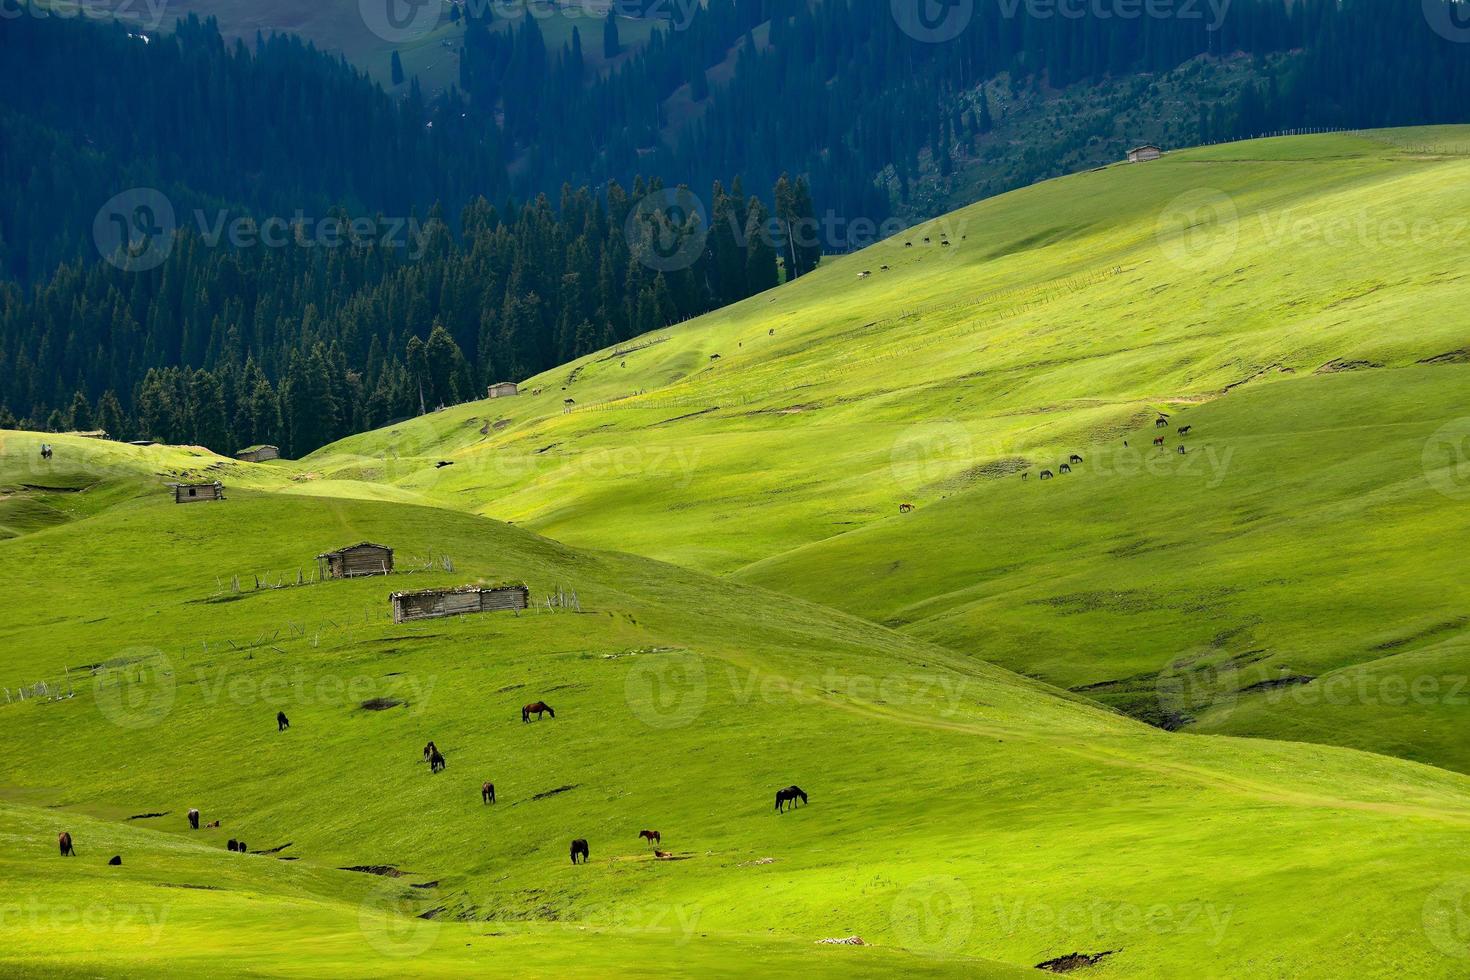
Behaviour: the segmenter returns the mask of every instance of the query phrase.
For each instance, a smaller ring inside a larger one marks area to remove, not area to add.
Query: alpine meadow
[[[1449,978],[1470,975],[1470,98],[1470,12],[1461,1],[1067,0],[590,1],[0,1],[0,176],[0,513],[0,975],[19,977],[720,977]]]

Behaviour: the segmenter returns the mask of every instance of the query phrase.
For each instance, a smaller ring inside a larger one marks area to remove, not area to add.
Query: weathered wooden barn
[[[518,387],[516,383],[503,381],[489,385],[487,393],[489,398],[493,398],[514,396],[518,394]]]
[[[175,503],[182,503],[219,500],[225,499],[223,485],[218,481],[212,483],[196,484],[172,484]]]
[[[1161,148],[1151,144],[1146,144],[1130,149],[1126,155],[1129,163],[1144,162],[1159,159],[1162,153]]]
[[[280,455],[278,447],[271,445],[257,445],[240,450],[234,454],[235,458],[243,461],[258,462],[279,459]]]
[[[480,586],[467,586],[449,589],[428,589],[409,592],[395,592],[390,596],[394,622],[503,610],[516,610],[528,608],[529,590],[522,584],[484,587]]]
[[[321,578],[347,578],[374,575],[387,575],[393,571],[393,548],[369,542],[362,542],[351,546],[322,554],[317,556]]]

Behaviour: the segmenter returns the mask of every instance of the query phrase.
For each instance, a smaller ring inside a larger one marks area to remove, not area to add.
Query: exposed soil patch
[[[1415,642],[1429,638],[1442,633],[1463,629],[1470,624],[1470,617],[1460,616],[1443,622],[1432,625],[1418,632],[1395,638],[1377,644],[1372,649],[1376,651],[1387,651],[1397,649]]]
[[[128,817],[127,820],[135,820],[157,818],[167,816],[172,811],[165,811],[163,812],[152,812],[133,815]]]
[[[419,883],[411,883],[410,887],[421,889],[429,889],[438,887],[440,883],[437,879],[434,881]]]
[[[409,873],[390,865],[366,865],[338,868],[341,870],[395,878],[402,877]]]
[[[1242,694],[1309,683],[1315,680],[1315,676],[1299,675],[1291,675],[1266,679],[1239,689]]]
[[[653,424],[654,426],[663,425],[682,420],[693,418],[719,410],[720,406],[712,406],[704,409],[664,420]]]
[[[381,711],[405,705],[405,701],[393,698],[379,697],[362,702],[360,706],[362,710],[371,711]]]
[[[294,842],[288,842],[273,848],[254,852],[254,853],[266,855],[276,854],[292,846]]]
[[[1077,952],[1045,961],[1036,965],[1038,969],[1046,970],[1057,973],[1067,973],[1095,965],[1105,957],[1112,955],[1115,951],[1105,951],[1094,954],[1085,954]]]
[[[1383,368],[1383,364],[1367,360],[1348,360],[1334,359],[1316,369],[1315,374],[1326,374],[1350,371]]]
[[[531,801],[536,801],[548,798],[577,788],[581,784],[570,784],[536,794],[531,797]]]
[[[1470,362],[1470,348],[1464,348],[1433,356],[1416,362],[1425,365],[1463,363]]]
[[[88,488],[84,487],[59,487],[24,483],[20,485],[22,489],[29,491],[48,493],[77,493]]]
[[[221,890],[218,886],[187,883],[180,883],[158,882],[157,887],[179,888],[183,889],[200,890]]]

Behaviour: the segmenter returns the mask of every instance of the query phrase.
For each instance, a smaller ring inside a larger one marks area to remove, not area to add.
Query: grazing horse
[[[797,799],[803,804],[807,803],[807,794],[797,786],[793,785],[777,791],[776,796],[775,807],[778,813],[783,811],[785,803],[790,802],[794,810],[797,805]]]
[[[1023,471],[1021,474],[1022,480],[1024,481],[1028,480],[1029,476],[1029,472]]]
[[[200,814],[198,809],[191,808],[187,814],[188,821],[191,829],[195,830],[199,829]]]
[[[1186,449],[1184,445],[1180,444],[1177,448],[1178,454],[1182,455],[1186,453]]]
[[[1080,455],[1076,454],[1071,454],[1069,462],[1075,464],[1081,464],[1084,460]]]
[[[1156,419],[1155,426],[1158,427],[1166,427],[1168,423],[1167,417],[1161,416]]]
[[[577,859],[579,854],[582,856],[582,863],[586,863],[590,858],[590,853],[587,841],[584,839],[574,839],[571,843],[570,852],[571,860],[574,865],[578,863]]]
[[[242,839],[237,842],[237,852],[243,854],[247,853],[247,845]]]
[[[423,757],[426,762],[430,761],[433,755],[438,752],[437,747],[431,739],[423,749]]]
[[[232,838],[227,841],[227,849],[231,852],[236,852],[238,849],[238,844],[237,840]]]
[[[661,836],[659,832],[655,830],[642,830],[639,834],[640,838],[648,840],[652,844],[661,843]]]
[[[492,804],[496,802],[495,787],[493,783],[488,781],[482,784],[482,802],[485,804]]]
[[[1187,434],[1192,429],[1192,425],[1185,425],[1177,427],[1177,431],[1180,436]]]
[[[1054,474],[1049,470],[1042,470],[1039,474],[1039,480],[1045,480],[1054,478]]]
[[[276,718],[278,725],[278,732],[287,730],[290,726],[289,720],[283,711],[278,711],[277,718]]]
[[[915,509],[913,503],[901,503],[899,507],[899,513],[908,513]]]
[[[108,862],[108,866],[122,866],[122,861],[120,855],[114,855]]]
[[[1069,464],[1063,463],[1058,468],[1059,472],[1063,474],[1067,474],[1071,472],[1071,468]]]
[[[446,759],[436,748],[429,759],[431,769],[431,773],[437,774],[446,768]]]
[[[206,829],[216,829],[220,828],[221,824],[220,820],[216,819],[216,820],[204,825]]]
[[[543,712],[551,715],[554,720],[555,712],[549,705],[542,701],[539,701],[523,706],[522,711],[522,718],[523,722],[529,722],[530,716],[533,712],[537,715],[537,720],[539,721]]]
[[[1158,447],[1162,447],[1165,442],[1164,436],[1160,436],[1153,439],[1153,445]]]
[[[911,241],[907,241],[903,244],[905,248],[909,248],[913,247],[913,243]]]
[[[58,834],[58,843],[61,857],[72,856],[76,856],[73,844],[72,838],[69,832],[63,831]]]

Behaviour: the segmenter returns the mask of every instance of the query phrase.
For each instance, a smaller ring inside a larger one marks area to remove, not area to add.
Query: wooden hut
[[[278,447],[271,445],[257,445],[237,451],[234,455],[237,460],[256,462],[279,459],[280,455]]]
[[[362,542],[348,547],[318,555],[317,559],[322,578],[347,578],[374,575],[387,575],[393,571],[393,549],[369,542]]]
[[[1128,150],[1127,155],[1128,162],[1132,163],[1156,160],[1160,158],[1162,152],[1159,146],[1151,144],[1146,144]]]
[[[516,383],[503,381],[489,385],[487,393],[489,398],[494,398],[514,396],[518,394],[518,388]]]
[[[175,503],[184,503],[206,501],[221,500],[225,499],[222,482],[216,481],[211,483],[195,484],[172,484]]]
[[[524,584],[494,586],[467,586],[449,589],[428,589],[409,592],[395,592],[390,596],[395,624],[413,620],[501,610],[516,610],[528,608],[529,590]]]

